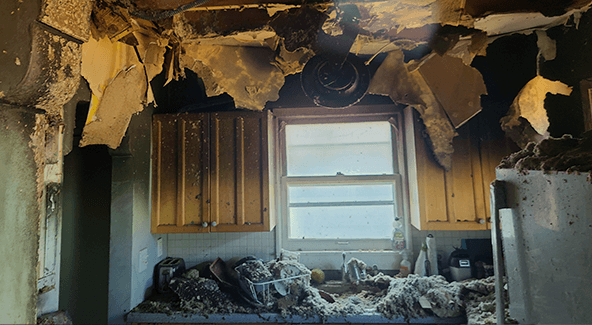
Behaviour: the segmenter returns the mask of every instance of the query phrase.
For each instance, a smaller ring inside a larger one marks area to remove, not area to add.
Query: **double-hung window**
[[[348,110],[349,114],[337,114],[328,109],[328,115],[280,115],[280,136],[281,175],[280,244],[283,249],[305,251],[403,249],[405,245],[406,221],[404,216],[403,197],[404,180],[402,176],[403,152],[400,113],[393,106],[384,108],[373,114],[365,110],[365,114],[357,114],[355,109]]]

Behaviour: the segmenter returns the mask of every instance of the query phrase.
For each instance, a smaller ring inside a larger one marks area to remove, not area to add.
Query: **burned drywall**
[[[419,71],[440,103],[447,114],[454,127],[458,128],[475,115],[481,111],[481,95],[486,95],[487,91],[482,77],[478,70],[467,65],[461,59],[446,55],[441,56],[436,54],[427,60],[419,67]]]
[[[253,110],[262,110],[267,101],[274,101],[279,98],[278,93],[284,82],[284,74],[275,63],[275,53],[269,49],[264,48],[187,45],[185,49],[185,54],[182,58],[182,67],[186,67],[194,71],[203,78],[208,96],[215,96],[225,92],[232,96],[237,106]]]
[[[372,79],[368,93],[388,95],[394,102],[414,107],[419,113],[425,125],[432,149],[438,163],[448,170],[451,166],[453,149],[452,140],[457,134],[446,113],[442,107],[441,103],[421,72],[421,69],[413,69],[414,63],[404,64],[404,55],[402,51],[391,51],[388,55]],[[472,89],[472,100],[477,101],[483,90],[482,85]],[[464,80],[458,79],[458,75],[447,81],[462,87]],[[473,75],[480,76],[472,71]],[[453,58],[453,60],[462,60]]]
[[[63,33],[81,41],[87,41],[90,34],[90,16],[92,9],[93,2],[88,0],[44,0],[40,16],[39,21],[58,30]]]
[[[548,136],[547,130],[549,126],[547,115],[545,108],[545,99],[548,93],[568,96],[571,94],[572,88],[558,81],[552,81],[539,76],[537,76],[529,81],[519,93],[510,107],[508,114],[501,121],[502,129],[508,133],[517,144],[523,148],[529,142],[537,142]],[[535,135],[525,132],[524,128],[528,128],[530,125],[538,135]]]
[[[146,78],[143,70],[141,66],[132,66],[127,69],[120,71],[111,81],[104,91],[102,99],[97,108],[92,120],[85,126],[80,146],[96,144],[105,144],[113,149],[117,148],[125,134],[132,115],[143,110],[145,103],[147,84]]]
[[[149,82],[163,70],[165,48],[168,43],[165,39],[157,39],[141,33],[132,33],[138,43],[135,47],[118,42],[112,42],[106,37],[99,40],[92,38],[83,45],[83,51],[82,75],[88,81],[92,94],[91,105],[86,125],[83,132],[83,139],[80,143],[81,146],[96,144],[105,144],[114,149],[118,147],[126,131],[132,115],[142,110],[147,103],[155,101]]]
[[[32,41],[30,61],[25,65],[28,69],[24,77],[14,88],[4,91],[3,101],[26,106],[31,106],[46,110],[51,115],[61,116],[61,107],[71,98],[78,88],[80,73],[81,49],[79,44],[64,37],[53,34],[37,24],[31,24]],[[21,62],[17,65],[26,64]]]

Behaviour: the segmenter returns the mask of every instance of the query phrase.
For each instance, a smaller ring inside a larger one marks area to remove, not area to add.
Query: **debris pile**
[[[524,149],[504,158],[498,168],[513,168],[521,171],[532,170],[555,171],[578,172],[588,172],[592,171],[592,134],[589,133],[581,139],[574,138],[570,135],[565,135],[560,138],[551,138],[545,139],[537,144],[530,142]]]
[[[204,315],[238,313],[258,314],[265,313],[277,313],[285,317],[296,315],[306,317],[320,317],[322,322],[331,317],[376,313],[388,318],[402,318],[406,320],[435,316],[444,318],[463,316],[466,312],[468,324],[482,324],[495,323],[494,277],[483,279],[449,283],[441,276],[422,277],[417,275],[410,275],[406,277],[393,277],[379,273],[375,275],[369,274],[357,284],[359,291],[339,294],[330,294],[310,285],[310,270],[296,260],[282,259],[265,263],[260,260],[252,260],[235,267],[241,277],[249,278],[249,284],[265,284],[265,296],[256,286],[252,293],[239,292],[242,288],[236,287],[233,291],[214,280],[195,276],[190,268],[182,277],[172,279],[170,286],[174,293],[167,301],[155,299],[143,302],[133,312],[150,313],[188,313]]]

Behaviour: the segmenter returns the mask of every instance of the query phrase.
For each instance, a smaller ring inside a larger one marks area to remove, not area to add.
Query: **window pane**
[[[289,237],[293,239],[365,239],[391,239],[393,235],[394,209],[394,205],[379,205],[381,206],[315,207],[298,207],[289,209],[290,217]]]
[[[287,176],[326,176],[341,173],[345,175],[370,175],[393,174],[392,136],[389,122],[364,122],[360,123],[311,124],[301,125],[286,125]]]
[[[333,202],[349,202],[372,201],[393,201],[394,197],[393,184],[381,184],[379,185],[340,185],[306,186],[289,186],[289,203],[310,203]]]

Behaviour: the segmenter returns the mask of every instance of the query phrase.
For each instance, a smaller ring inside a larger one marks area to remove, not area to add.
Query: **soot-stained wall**
[[[63,202],[63,212],[60,287],[60,309],[67,310],[74,323],[87,324],[103,324],[107,322],[108,283],[111,187],[111,157],[105,146],[94,146],[78,147],[82,130],[88,110],[88,102],[83,102],[78,105],[76,116],[77,125],[74,131],[74,141],[71,152],[64,157]]]

